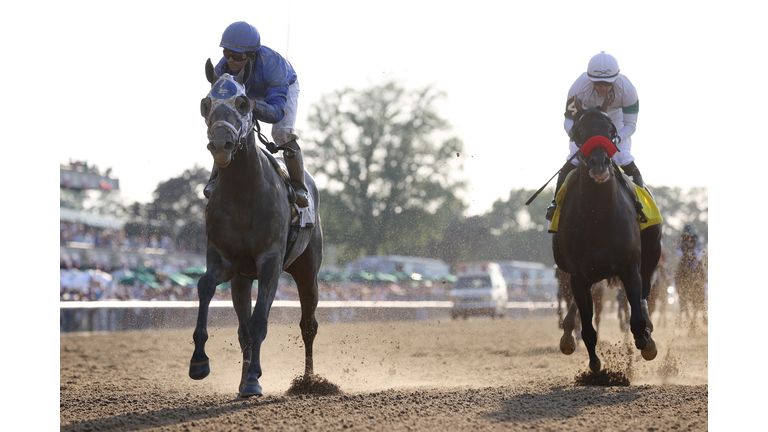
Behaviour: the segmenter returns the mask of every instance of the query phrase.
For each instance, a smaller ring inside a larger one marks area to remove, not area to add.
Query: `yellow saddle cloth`
[[[648,191],[636,185],[620,168],[620,172],[623,179],[626,182],[633,188],[635,196],[642,205],[644,213],[648,221],[644,223],[640,221],[640,215],[638,215],[638,222],[641,230],[654,225],[661,223],[663,219],[658,208],[653,199]],[[559,219],[563,201],[568,189],[572,188],[577,176],[577,170],[573,170],[568,174],[555,199],[557,206],[548,230],[549,234],[557,231]]]

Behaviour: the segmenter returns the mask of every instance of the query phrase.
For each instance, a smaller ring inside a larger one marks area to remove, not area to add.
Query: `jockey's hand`
[[[269,151],[273,154],[277,153],[279,150],[278,146],[275,143],[271,142],[267,142],[265,145],[268,151]]]

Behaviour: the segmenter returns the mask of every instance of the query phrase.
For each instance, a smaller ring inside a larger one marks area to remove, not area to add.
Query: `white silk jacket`
[[[636,129],[637,116],[639,111],[639,101],[635,87],[625,75],[619,74],[607,96],[613,93],[613,100],[608,107],[607,112],[618,132],[618,136],[621,140],[618,146],[619,150],[614,156],[616,163],[621,166],[627,165],[635,159],[631,154],[631,137]],[[606,98],[599,96],[586,72],[579,76],[569,90],[566,105],[564,126],[566,133],[569,133],[573,125],[573,116],[575,112],[574,97],[578,98],[584,108],[602,106]],[[574,142],[570,141],[568,159],[575,154],[578,148]],[[578,159],[574,158],[571,162],[578,165]]]

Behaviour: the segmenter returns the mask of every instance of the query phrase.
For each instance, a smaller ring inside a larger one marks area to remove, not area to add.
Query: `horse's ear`
[[[573,117],[574,122],[578,122],[578,121],[584,113],[585,111],[582,104],[578,98],[578,97],[574,96],[574,101],[575,111],[576,111]]]
[[[251,65],[252,64],[250,58],[247,58],[244,66],[235,78],[235,79],[238,83],[243,84],[248,81],[249,78],[251,73],[252,68]]]
[[[209,58],[206,63],[205,68],[206,76],[208,81],[212,84],[213,84],[218,80],[218,76],[216,74],[215,69],[211,62],[210,58]]]

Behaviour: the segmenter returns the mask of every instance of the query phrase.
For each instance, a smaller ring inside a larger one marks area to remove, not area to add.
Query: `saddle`
[[[296,203],[296,195],[293,187],[286,167],[283,161],[279,161],[266,150],[262,148],[260,149],[270,162],[282,180],[288,191],[287,199],[291,205],[291,226],[297,226],[310,228],[314,228],[314,208],[312,196],[308,193],[309,206],[305,208],[299,207]]]
[[[262,148],[260,148],[283,181],[287,188],[288,192],[287,198],[291,206],[291,220],[288,234],[286,251],[284,259],[283,271],[303,252],[309,241],[313,231],[315,218],[314,211],[314,206],[312,194],[307,195],[309,203],[308,207],[304,208],[300,207],[296,204],[296,196],[286,167],[283,161],[279,161],[266,150]]]
[[[635,203],[635,209],[638,214],[638,222],[641,230],[654,225],[661,223],[663,219],[657,206],[652,196],[649,191],[635,184],[623,171],[620,167],[615,166],[624,184],[627,188],[633,194]],[[572,170],[567,176],[563,184],[556,197],[557,206],[548,230],[549,234],[557,232],[560,214],[563,202],[568,190],[573,188],[573,186],[577,180],[577,174],[578,170]]]

